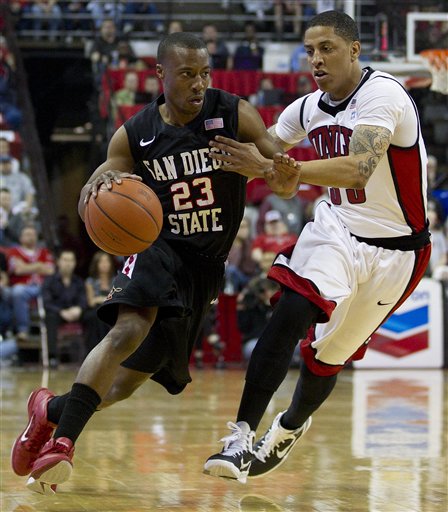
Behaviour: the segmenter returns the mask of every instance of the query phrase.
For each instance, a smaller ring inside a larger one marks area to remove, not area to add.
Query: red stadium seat
[[[118,107],[117,116],[115,123],[115,127],[118,128],[127,120],[137,113],[139,111],[147,105],[144,104],[138,104],[134,105],[125,105]]]
[[[11,155],[15,158],[19,160],[21,159],[22,151],[22,140],[19,132],[11,130],[1,130],[1,137],[8,140],[10,144],[10,149]]]

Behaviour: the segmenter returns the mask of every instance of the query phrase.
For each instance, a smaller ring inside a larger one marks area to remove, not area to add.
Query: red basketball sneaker
[[[57,484],[63,483],[69,479],[72,471],[72,460],[74,452],[73,442],[69,438],[62,437],[60,438],[53,438],[45,444],[34,463],[32,469],[30,476],[27,482],[27,487],[31,490],[40,494],[51,495],[55,493]]]
[[[11,463],[13,471],[20,476],[24,476],[30,473],[34,462],[37,458],[41,449],[50,438],[56,426],[47,420],[47,404],[55,395],[46,388],[41,388],[32,392],[28,400],[28,416],[29,420],[25,429],[22,433],[16,440],[12,448],[11,457]]]

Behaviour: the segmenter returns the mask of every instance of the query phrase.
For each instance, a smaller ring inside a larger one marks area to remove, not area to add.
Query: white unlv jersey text
[[[367,125],[387,128],[392,134],[390,147],[379,163],[365,188],[361,190],[330,188],[329,192],[334,211],[353,234],[361,237],[379,239],[413,235],[425,230],[426,223],[427,158],[415,104],[404,89],[391,75],[366,68],[361,82],[349,97],[339,102],[332,102],[327,94],[319,90],[297,100],[287,107],[279,118],[276,130],[277,136],[288,144],[295,144],[307,136],[322,159],[348,155],[351,135],[356,125]]]

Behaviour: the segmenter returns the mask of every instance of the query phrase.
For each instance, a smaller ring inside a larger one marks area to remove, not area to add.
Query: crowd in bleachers
[[[92,349],[109,328],[96,319],[95,310],[107,294],[118,262],[107,254],[99,252],[94,255],[88,273],[76,273],[82,251],[68,238],[61,237],[58,255],[45,247],[40,237],[39,217],[35,202],[35,189],[29,176],[21,170],[20,133],[21,114],[15,100],[14,81],[14,59],[8,51],[6,41],[1,39],[0,99],[8,100],[12,109],[2,108],[2,134],[0,138],[0,173],[2,180],[0,195],[0,290],[1,310],[0,325],[2,338],[12,340],[16,356],[32,335],[32,316],[38,300],[43,302],[51,365],[57,366],[59,362],[58,339],[60,327],[66,325],[81,326],[84,353]],[[235,297],[239,332],[243,346],[244,357],[248,358],[254,343],[271,312],[270,299],[278,291],[276,285],[265,277],[275,255],[281,248],[294,244],[304,224],[313,217],[314,204],[326,195],[322,187],[302,186],[296,197],[287,201],[272,194],[262,180],[254,180],[248,184],[246,213],[227,261],[223,294]],[[95,8],[104,7],[94,17],[99,36],[91,47],[90,54],[99,110],[103,120],[116,128],[160,93],[160,83],[155,74],[155,56],[137,57],[129,40],[120,36],[126,23],[127,8],[139,9],[138,2],[111,2],[111,6],[124,8],[118,11],[106,10],[107,4],[93,2],[64,2],[64,7],[78,13],[95,12]],[[307,72],[267,73],[262,71],[263,47],[258,44],[255,24],[246,24],[246,36],[232,55],[213,24],[204,25],[202,35],[211,55],[213,68],[212,86],[224,89],[247,99],[258,109],[267,126],[272,125],[283,108],[296,98],[314,90],[316,86],[311,76]],[[430,223],[434,245],[433,253],[427,274],[448,283],[448,194],[446,190],[446,175],[437,167],[437,159],[431,155],[428,168],[429,184],[428,198]],[[59,2],[49,0],[42,2],[15,1],[10,4],[20,15],[30,9],[36,15],[46,11],[46,29],[51,33],[60,22],[61,6]],[[219,362],[224,346],[216,326],[216,311],[212,311],[212,318],[203,337],[213,346]],[[316,159],[314,149],[307,140],[289,152],[298,160]],[[196,356],[197,365],[201,364],[201,338]],[[182,30],[182,26],[177,22],[168,31]],[[32,22],[26,18],[19,18],[19,28],[22,22]],[[87,21],[82,17],[77,20],[80,26]],[[163,31],[156,19],[156,31]]]

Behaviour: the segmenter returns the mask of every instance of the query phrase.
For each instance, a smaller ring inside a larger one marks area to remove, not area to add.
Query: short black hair
[[[356,41],[360,41],[359,31],[356,22],[348,15],[342,12],[332,10],[330,11],[325,11],[317,15],[311,19],[307,26],[307,29],[312,27],[321,26],[333,27],[335,34],[350,42]]]
[[[207,52],[207,47],[203,40],[193,34],[186,32],[176,32],[166,36],[160,43],[158,47],[157,56],[157,62],[163,63],[169,50],[174,47],[186,48],[187,49],[199,50],[203,49]]]

